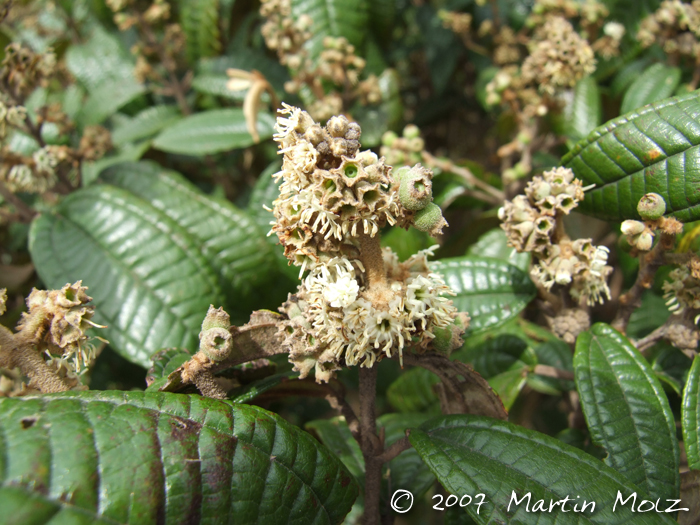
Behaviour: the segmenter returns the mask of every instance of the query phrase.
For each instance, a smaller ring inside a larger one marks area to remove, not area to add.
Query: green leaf
[[[694,359],[683,394],[681,416],[683,440],[688,461],[688,465],[691,469],[700,470],[700,419],[699,415],[700,411],[700,359],[697,355]]]
[[[459,311],[468,312],[471,318],[468,334],[474,334],[501,325],[519,314],[536,294],[535,286],[526,273],[516,267],[498,260],[486,257],[459,257],[461,258],[444,259],[431,263],[431,268],[442,275],[446,282],[457,295],[452,299]]]
[[[610,91],[612,96],[617,97],[621,96],[648,66],[650,61],[649,58],[644,57],[630,62],[620,69],[620,70],[611,83]]]
[[[5,523],[28,524],[34,523],[169,524],[233,522],[243,524],[265,523],[278,524],[296,523],[339,524],[358,494],[358,486],[339,460],[320,443],[274,414],[257,407],[229,403],[196,396],[159,393],[119,392],[74,392],[41,397],[5,398],[0,401],[2,484],[0,490],[3,512],[18,509]]]
[[[469,247],[466,255],[470,256],[487,257],[499,259],[512,265],[518,268],[524,272],[528,271],[530,263],[530,254],[525,252],[519,253],[507,244],[507,237],[504,231],[500,228],[494,228],[480,236],[476,243]]]
[[[596,184],[595,188],[587,192],[579,210],[602,219],[611,220],[639,219],[636,207],[640,197],[649,192],[656,192],[663,196],[667,206],[667,213],[682,221],[690,221],[700,218],[700,193],[694,190],[700,181],[700,90],[687,95],[664,100],[613,120],[596,129],[584,140],[578,143],[562,160],[585,185]]]
[[[30,253],[40,277],[47,287],[56,288],[81,279],[87,287],[96,307],[95,322],[109,326],[99,334],[109,340],[113,348],[129,360],[146,368],[150,365],[150,354],[164,347],[196,348],[202,320],[210,304],[221,304],[221,292],[214,272],[202,254],[200,243],[169,217],[146,202],[115,186],[99,185],[76,191],[64,199],[53,212],[41,215],[32,223],[29,242]]]
[[[621,113],[627,113],[643,106],[669,97],[673,95],[680,82],[681,76],[681,70],[677,67],[669,67],[661,63],[657,63],[650,66],[636,78],[624,95],[621,106]]]
[[[594,443],[604,447],[608,453],[605,462],[625,476],[654,499],[676,498],[680,489],[679,467],[679,450],[673,414],[661,385],[646,361],[624,336],[606,324],[598,323],[578,337],[574,359],[575,376],[583,410]]]
[[[88,99],[76,117],[82,124],[96,124],[101,122],[132,100],[146,91],[145,87],[137,81],[134,75],[134,59],[116,37],[99,26],[95,26],[93,31],[86,43],[69,46],[66,55],[66,64],[71,73],[81,82],[88,92]]]
[[[353,436],[344,418],[339,417],[328,419],[321,419],[308,422],[305,426],[306,429],[316,434],[324,445],[330,449],[342,462],[351,474],[363,485],[365,468],[364,458],[361,450],[357,442]]]
[[[152,355],[152,365],[148,372],[146,379],[148,386],[146,391],[159,391],[160,386],[164,385],[168,376],[192,357],[193,353],[187,349],[181,348],[165,348]]]
[[[129,79],[136,83],[133,72],[134,66],[134,59],[114,35],[109,33],[100,26],[95,25],[92,33],[85,43],[69,46],[65,58],[68,69],[83,85],[90,93],[107,82],[122,79]]]
[[[221,50],[219,23],[219,0],[179,0],[180,21],[186,40],[185,52],[190,63],[195,63],[198,59],[217,55]]]
[[[578,524],[670,524],[674,521],[662,514],[633,514],[628,506],[619,506],[612,512],[616,496],[619,490],[624,498],[639,490],[622,475],[589,455],[554,438],[504,421],[479,416],[453,415],[434,419],[411,431],[410,442],[446,489],[458,497],[469,495],[474,499],[465,509],[479,523],[555,524],[559,525]],[[514,491],[519,499],[531,493],[529,513],[526,509],[526,500],[519,505],[513,504],[508,509]],[[560,511],[561,505],[548,513],[550,501],[557,502],[567,497],[569,501],[566,513]],[[595,502],[595,510],[578,513],[570,512],[575,504],[581,509],[583,502]],[[544,500],[546,510],[542,512],[532,510],[538,500]],[[476,494],[484,494],[484,502],[477,513],[477,505],[481,499]]]
[[[153,147],[167,152],[186,155],[201,156],[251,146],[254,142],[253,137],[248,133],[242,109],[217,109],[206,111],[186,117],[162,132],[156,137],[153,143]],[[263,141],[271,136],[275,118],[266,113],[259,113],[257,117],[257,129]]]
[[[433,385],[439,382],[438,376],[429,371],[424,368],[419,367],[415,367],[402,374],[391,384],[387,390],[387,398],[390,404],[398,411],[403,413],[434,412],[440,413],[439,400],[432,388]]]
[[[311,38],[307,44],[312,58],[316,59],[323,49],[323,39],[328,36],[337,37],[345,37],[358,51],[362,50],[368,26],[368,8],[366,0],[291,0],[293,17],[298,20],[301,15],[309,15],[313,23],[311,30]]]
[[[585,137],[594,129],[600,125],[602,115],[600,94],[596,80],[590,76],[583,79],[577,83],[573,91],[573,98],[566,105],[564,109],[565,129],[565,133],[574,140],[578,140]]]
[[[177,172],[165,169],[153,162],[125,163],[110,168],[101,174],[101,181],[125,189],[133,195],[145,200],[180,226],[197,242],[198,249],[217,274],[220,286],[228,300],[226,304],[230,314],[237,312],[247,319],[251,307],[263,307],[259,300],[265,287],[269,285],[270,273],[273,269],[272,247],[265,241],[265,235],[249,215],[224,199],[218,199],[204,194]]]
[[[85,105],[80,113],[79,118],[82,124],[88,125],[101,123],[107,118],[117,112],[120,108],[146,92],[145,86],[134,82],[131,78],[125,78],[116,80],[108,80],[99,85],[91,92]]]
[[[96,161],[84,162],[81,167],[82,173],[82,185],[85,186],[92,184],[97,179],[101,172],[111,166],[125,162],[138,161],[150,148],[150,141],[144,141],[135,144],[129,143],[123,146],[113,155],[103,157]]]
[[[395,0],[373,0],[368,2],[369,12],[369,20],[370,26],[375,36],[381,41],[386,42],[390,41],[394,28],[394,21],[396,16],[397,6]]]
[[[133,142],[151,137],[163,129],[173,124],[182,118],[177,107],[170,105],[155,105],[147,108],[120,125],[115,127],[112,132],[112,142],[117,146],[121,146],[127,143]]]

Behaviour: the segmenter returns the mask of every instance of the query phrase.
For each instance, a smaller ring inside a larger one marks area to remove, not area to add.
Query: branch
[[[437,158],[426,151],[422,151],[422,155],[423,161],[431,168],[435,167],[447,172],[453,173],[462,177],[469,185],[480,188],[485,193],[480,195],[485,200],[491,204],[502,205],[505,200],[505,194],[500,190],[483,181],[477,177],[466,167],[459,166],[448,160],[442,160]]]
[[[360,444],[365,462],[365,472],[364,525],[380,525],[380,503],[382,468],[382,463],[379,459],[383,446],[376,433],[376,390],[377,368],[376,364],[370,368],[360,366],[359,373],[360,417],[360,434],[361,440]]]
[[[574,380],[575,376],[572,372],[565,370],[559,369],[555,367],[547,365],[541,365],[539,364],[534,367],[533,373],[544,376],[549,377],[560,379],[570,380]]]
[[[381,454],[377,458],[382,464],[388,462],[392,460],[399,455],[404,451],[410,449],[411,445],[408,439],[408,435],[407,435],[400,439],[395,442]]]

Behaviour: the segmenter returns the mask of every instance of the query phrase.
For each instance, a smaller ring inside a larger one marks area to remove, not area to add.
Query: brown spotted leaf
[[[359,493],[357,483],[338,458],[311,436],[264,409],[192,396],[164,393],[90,391],[35,397],[0,399],[0,455],[2,524],[28,525],[51,523],[97,524],[256,524],[340,524]]]

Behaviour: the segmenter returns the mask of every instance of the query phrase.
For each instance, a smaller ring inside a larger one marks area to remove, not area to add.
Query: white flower
[[[603,27],[603,33],[608,36],[617,41],[621,40],[625,33],[625,27],[621,23],[615,22],[607,22]]]
[[[339,276],[337,281],[326,285],[323,292],[323,297],[332,307],[341,308],[351,305],[356,299],[359,292],[359,286],[356,280],[348,272],[345,275]]]

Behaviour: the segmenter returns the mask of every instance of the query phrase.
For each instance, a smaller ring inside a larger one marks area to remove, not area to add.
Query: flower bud
[[[647,231],[643,231],[638,237],[635,244],[638,249],[643,251],[647,251],[651,249],[653,242],[653,235]]]
[[[404,128],[403,133],[404,138],[410,139],[417,138],[420,136],[420,131],[418,127],[412,124],[409,124]]]
[[[622,223],[621,228],[621,232],[626,235],[636,235],[642,233],[643,230],[644,232],[645,226],[643,222],[632,220],[627,220]]]
[[[648,193],[641,198],[637,206],[637,210],[643,220],[656,220],[663,216],[666,210],[666,205],[662,196],[656,193]]]
[[[398,137],[396,133],[392,131],[386,131],[382,136],[381,141],[383,145],[388,146],[392,146]]]
[[[433,237],[442,233],[442,228],[448,225],[442,215],[441,208],[431,201],[426,207],[416,212],[414,219],[414,226],[420,231],[427,232]]]
[[[406,209],[415,211],[424,209],[432,200],[432,191],[431,172],[418,164],[403,175],[401,179],[398,193],[400,202]]]

